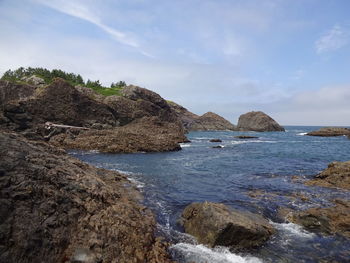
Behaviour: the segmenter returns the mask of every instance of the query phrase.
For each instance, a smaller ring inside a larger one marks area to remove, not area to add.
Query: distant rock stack
[[[236,127],[231,123],[227,120],[217,114],[216,114],[212,112],[207,112],[195,120],[190,127],[190,130],[194,131],[199,130],[205,131],[206,130],[236,130]]]
[[[241,131],[256,131],[260,132],[273,131],[285,131],[285,129],[276,122],[276,121],[266,114],[260,111],[253,111],[247,113],[240,116],[239,119],[237,126],[237,129]]]

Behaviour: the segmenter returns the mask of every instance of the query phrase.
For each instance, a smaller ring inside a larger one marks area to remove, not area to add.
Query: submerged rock
[[[240,136],[234,136],[234,138],[243,139],[255,139],[260,138],[256,136],[252,136],[242,135]]]
[[[222,142],[222,140],[220,139],[211,139],[210,142]]]
[[[273,228],[268,222],[268,221],[259,215],[232,209],[222,204],[207,202],[202,203],[193,203],[187,206],[182,213],[181,222],[186,232],[196,237],[199,242],[208,245],[212,247],[217,246],[226,246],[238,249],[243,249],[257,247],[265,243],[274,232]]]
[[[156,263],[171,262],[168,257],[165,244],[155,238],[154,233],[156,225],[155,219],[149,210],[140,204],[140,194],[121,173],[96,168],[67,155],[64,151],[51,146],[46,143],[29,141],[16,134],[0,132],[0,253],[0,262],[18,263],[31,262],[115,262],[127,263],[132,262],[138,263],[151,262]]]
[[[326,128],[322,128],[316,131],[313,131],[306,134],[306,135],[311,136],[331,137],[338,136],[350,136],[350,129],[346,128],[334,127],[324,127]]]
[[[239,119],[237,126],[237,129],[241,131],[256,131],[260,132],[279,131],[285,131],[285,129],[276,122],[276,121],[266,114],[260,111],[253,111],[247,113],[240,116]]]
[[[211,147],[214,148],[218,148],[216,149],[225,148],[223,146],[219,145]]]
[[[328,168],[323,171],[319,174],[315,176],[315,178],[307,182],[306,181],[306,185],[313,185],[325,187],[332,187],[341,188],[345,189],[350,190],[350,161],[346,161],[348,162],[333,162],[328,165]]]

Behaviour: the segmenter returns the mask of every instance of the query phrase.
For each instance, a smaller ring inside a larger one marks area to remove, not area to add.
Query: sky
[[[99,80],[105,85],[122,80],[155,91],[168,100],[175,101],[198,115],[212,110],[235,124],[241,114],[254,110],[262,110],[283,125],[350,126],[350,1],[346,0],[115,0],[0,0],[0,73],[23,66],[54,68],[81,74],[86,79]]]

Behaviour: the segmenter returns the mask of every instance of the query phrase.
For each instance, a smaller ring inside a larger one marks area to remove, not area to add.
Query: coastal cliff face
[[[165,245],[154,237],[155,222],[154,218],[148,209],[139,204],[140,196],[136,189],[132,186],[125,176],[118,173],[93,167],[67,155],[64,151],[40,141],[30,141],[15,133],[0,132],[0,234],[0,262],[126,262],[151,262],[156,263],[171,262],[167,256]]]
[[[113,152],[159,151],[180,150],[179,142],[186,140],[182,123],[163,98],[151,91],[134,86],[125,87],[122,91],[122,96],[102,96],[90,89],[82,87],[74,87],[62,79],[57,78],[51,85],[40,87],[24,84],[17,84],[5,81],[0,81],[0,98],[2,113],[0,117],[0,124],[4,129],[20,131],[34,138],[41,139],[45,138],[53,142],[57,146],[90,150],[93,145],[95,150]],[[88,133],[77,130],[73,133],[63,129],[46,130],[44,126],[45,122],[51,122],[57,124],[86,127],[90,129]]]
[[[192,113],[185,108],[173,102],[167,102],[180,119],[185,129],[189,131],[197,131],[230,130],[236,130],[235,126],[227,120],[217,114],[212,112],[208,112],[200,116]]]
[[[276,122],[276,121],[266,114],[260,111],[253,111],[245,114],[242,114],[239,118],[237,126],[237,129],[241,131],[256,131],[260,132],[275,131],[285,131],[285,129]]]

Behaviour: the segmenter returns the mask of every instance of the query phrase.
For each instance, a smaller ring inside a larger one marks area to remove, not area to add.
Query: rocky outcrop
[[[346,128],[334,127],[324,127],[326,128],[322,128],[316,131],[313,131],[306,134],[306,135],[311,136],[331,137],[338,136],[350,136],[350,129]]]
[[[8,103],[14,101],[18,101],[24,99],[25,99],[34,95],[37,88],[37,87],[31,85],[23,84],[0,80],[0,109],[3,110],[3,107]]]
[[[285,131],[285,129],[279,125],[276,121],[266,114],[260,111],[254,111],[241,115],[239,118],[237,126],[237,129],[241,131],[254,131],[261,132],[280,131]]]
[[[333,162],[328,165],[328,168],[323,171],[319,174],[315,176],[315,178],[305,183],[308,185],[315,185],[325,187],[330,187],[341,188],[345,189],[350,190],[350,161],[346,161],[348,162]]]
[[[23,76],[22,81],[28,82],[26,83],[33,85],[37,87],[44,87],[46,84],[44,79],[35,75],[30,76],[24,77]]]
[[[258,215],[246,212],[242,212],[229,208],[222,204],[206,202],[202,203],[193,203],[185,208],[182,214],[181,222],[186,232],[196,237],[199,242],[208,245],[212,247],[217,246],[226,246],[238,249],[242,249],[256,247],[262,245],[274,232],[274,230],[267,220]]]
[[[291,222],[301,225],[308,230],[312,232],[328,234],[328,235],[337,234],[350,238],[350,201],[346,200],[334,200],[335,205],[330,207],[321,207],[311,208],[304,211],[285,211],[283,213],[287,214],[286,219]]]
[[[125,177],[118,173],[93,167],[67,155],[62,151],[43,142],[31,142],[16,134],[0,132],[0,261],[12,263],[25,262],[138,262],[150,262],[157,263],[170,262],[164,244],[154,236],[155,220],[150,211],[146,208],[139,204],[140,195]]]
[[[182,106],[171,101],[168,101],[168,103],[171,108],[175,113],[181,121],[183,125],[186,130],[190,130],[190,128],[194,121],[199,118],[199,116],[189,111],[185,108]]]
[[[181,150],[179,143],[186,140],[181,126],[180,128],[176,123],[164,122],[155,117],[144,117],[124,126],[111,129],[98,130],[94,129],[82,131],[77,135],[69,133],[62,133],[52,137],[49,142],[57,146],[61,146],[67,149],[98,150],[102,152],[119,153],[146,152],[151,152],[172,151]]]
[[[222,142],[222,140],[220,139],[212,139],[208,142]]]
[[[241,135],[239,136],[234,136],[234,138],[243,139],[256,139],[260,137],[254,136]]]
[[[201,131],[220,130],[234,130],[236,129],[234,125],[229,122],[229,121],[218,115],[212,112],[207,112],[198,118],[194,120],[192,124],[189,129],[192,131]]]

